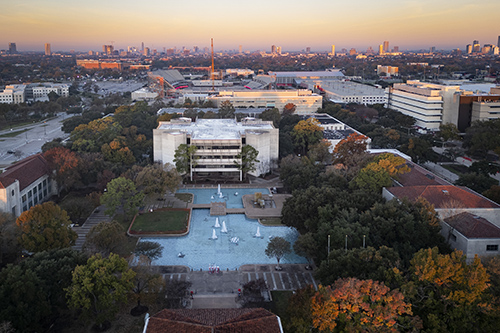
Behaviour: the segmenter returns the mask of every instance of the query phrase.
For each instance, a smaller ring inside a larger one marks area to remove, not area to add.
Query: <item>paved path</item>
[[[455,183],[459,178],[459,176],[446,169],[439,165],[431,162],[426,162],[424,165],[425,167],[434,173],[447,180],[453,183]]]
[[[86,237],[92,227],[104,221],[108,222],[112,219],[108,215],[104,214],[105,206],[98,206],[93,212],[87,219],[82,226],[72,226],[72,230],[76,232],[78,236],[74,246],[72,248],[76,250],[81,251],[84,243],[85,243]]]

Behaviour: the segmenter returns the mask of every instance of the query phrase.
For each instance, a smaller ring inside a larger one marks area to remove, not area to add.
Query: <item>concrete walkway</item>
[[[424,165],[425,167],[434,173],[447,180],[453,183],[455,183],[459,178],[459,176],[443,167],[437,164],[430,162],[426,162]]]
[[[78,236],[74,246],[72,248],[75,250],[81,251],[84,243],[85,243],[86,237],[92,227],[102,222],[107,222],[111,221],[111,217],[105,214],[104,215],[105,206],[100,206],[95,209],[82,226],[72,226],[72,230],[76,232]]]

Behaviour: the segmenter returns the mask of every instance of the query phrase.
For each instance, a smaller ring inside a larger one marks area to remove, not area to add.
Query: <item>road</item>
[[[61,131],[62,121],[69,117],[65,113],[61,113],[56,117],[48,120],[27,125],[6,130],[0,131],[0,168],[3,168],[15,162],[24,158],[40,152],[42,145],[56,138],[61,138],[66,139],[69,135]],[[13,137],[4,137],[2,135],[20,131],[25,131]]]

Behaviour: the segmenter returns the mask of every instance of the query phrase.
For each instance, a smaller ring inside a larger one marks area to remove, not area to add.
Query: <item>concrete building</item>
[[[216,107],[220,107],[223,101],[230,101],[235,108],[245,107],[246,108],[277,108],[282,112],[285,105],[292,102],[296,107],[295,114],[314,113],[318,110],[317,109],[322,107],[322,96],[313,93],[309,90],[249,90],[245,91],[221,91],[216,95],[210,96],[206,99],[213,102]]]
[[[51,44],[49,43],[45,43],[45,54],[46,56],[50,56],[52,55],[51,50]]]
[[[53,195],[57,194],[57,187],[54,181],[50,177],[50,172],[47,162],[41,153],[26,158],[6,168],[0,175],[0,211],[12,214],[17,217],[23,212],[27,210],[31,207],[47,200]]]
[[[453,105],[454,94],[459,91],[460,86],[447,86],[421,82],[417,81],[407,81],[407,83],[394,84],[393,88],[386,88],[387,102],[386,107],[396,110],[406,115],[412,116],[416,121],[416,126],[426,129],[437,131],[441,123],[446,123],[450,122],[455,123],[454,118],[457,112]]]
[[[315,118],[323,129],[323,139],[330,143],[330,152],[334,152],[333,151],[335,147],[341,140],[346,139],[350,135],[354,133],[365,135],[335,118],[327,114],[315,113],[317,114],[300,115],[301,119],[304,120],[311,118]],[[370,149],[371,145],[371,140],[368,136],[365,141],[367,145],[367,149]]]
[[[157,128],[153,130],[153,147],[154,161],[175,165],[174,160],[175,150],[182,144],[193,145],[198,147],[194,157],[196,164],[190,168],[190,176],[226,178],[238,176],[241,181],[243,176],[241,172],[234,163],[243,146],[250,145],[258,151],[256,170],[248,173],[255,176],[267,173],[278,160],[279,140],[279,130],[273,127],[273,123],[252,118],[246,118],[241,123],[233,119],[199,119],[193,123],[190,118],[179,118],[166,122],[160,122]]]
[[[62,97],[69,97],[69,85],[65,84],[45,83],[38,83],[36,84],[32,84],[28,86],[27,90],[32,90],[33,96],[33,101],[44,100],[48,100],[48,93],[54,92]]]
[[[9,54],[17,54],[17,50],[16,43],[11,42],[11,43],[8,44],[9,50]]]
[[[349,81],[340,81],[325,81],[317,82],[316,87],[320,87],[325,94],[325,98],[337,103],[355,103],[368,105],[377,104],[385,104],[387,101],[385,91],[384,89]]]
[[[341,79],[345,77],[343,73],[340,70],[334,69],[333,70],[317,71],[301,71],[279,72],[269,72],[269,75],[276,77],[276,86],[299,86],[302,81],[307,80],[334,80]]]
[[[384,53],[388,53],[390,51],[389,48],[389,41],[384,41],[383,44],[383,49]]]
[[[399,69],[398,67],[390,66],[377,65],[377,75],[380,75],[381,73],[385,73],[387,77],[388,76],[398,76],[399,74]]]
[[[136,101],[143,100],[147,101],[148,100],[152,100],[158,97],[158,93],[150,90],[151,89],[145,88],[141,88],[137,90],[132,92],[131,94],[131,98],[134,102],[135,99]]]
[[[17,104],[26,102],[26,85],[7,85],[3,91],[4,92],[0,92],[0,103],[13,104]]]

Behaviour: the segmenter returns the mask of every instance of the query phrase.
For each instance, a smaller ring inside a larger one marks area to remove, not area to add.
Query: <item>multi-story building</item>
[[[394,66],[389,66],[377,65],[377,74],[380,75],[381,73],[385,73],[388,76],[395,76],[399,75],[399,68]]]
[[[295,113],[299,114],[304,113],[315,113],[317,109],[322,107],[322,96],[316,94],[309,90],[249,90],[245,91],[221,91],[216,95],[210,96],[206,99],[213,102],[216,107],[220,107],[223,101],[229,101],[236,108],[244,107],[247,108],[251,107],[256,108],[260,107],[269,108],[277,108],[282,112],[285,105],[289,103],[294,104],[296,108]]]
[[[387,99],[387,103],[386,107],[396,110],[406,115],[412,116],[416,121],[416,126],[426,129],[433,130],[439,130],[440,123],[443,123],[443,118],[452,118],[452,114],[454,110],[452,104],[455,92],[459,91],[459,86],[447,86],[416,81],[407,81],[407,83],[396,84],[391,88],[386,88]]]
[[[278,72],[269,72],[269,75],[276,78],[276,86],[280,87],[287,86],[299,86],[302,81],[307,80],[335,80],[342,79],[346,76],[339,70],[335,69],[334,70],[316,71],[300,71]]]
[[[383,44],[383,49],[384,53],[388,53],[390,51],[389,48],[389,41],[384,41]]]
[[[52,55],[51,50],[51,44],[49,43],[45,43],[45,54],[46,56],[50,56]]]
[[[65,97],[69,97],[69,85],[65,84],[43,83],[33,84],[28,86],[28,89],[31,89],[33,93],[33,99],[34,101],[47,98],[47,97],[50,92],[54,92],[60,96]]]
[[[472,49],[473,47],[473,52],[476,53],[482,52],[481,51],[481,44],[480,46],[479,41],[475,40],[473,42]]]
[[[237,177],[242,180],[242,173],[237,167],[234,161],[241,162],[237,157],[244,145],[250,145],[258,151],[256,170],[248,173],[257,176],[269,172],[272,166],[277,163],[279,144],[279,130],[275,128],[271,122],[259,120],[252,118],[247,118],[240,122],[233,119],[198,119],[195,123],[189,118],[180,118],[165,122],[160,122],[157,128],[153,130],[153,144],[154,160],[163,163],[170,163],[174,165],[174,157],[176,149],[182,144],[193,145],[197,147],[194,158],[195,162],[190,169],[190,177],[196,176]]]
[[[335,56],[335,45],[331,45],[331,55],[334,56]]]
[[[473,50],[472,46],[471,44],[467,44],[466,47],[466,52],[467,54],[471,54]]]
[[[8,213],[12,213],[16,217],[33,206],[48,200],[52,195],[57,194],[57,187],[55,183],[49,176],[51,174],[46,161],[42,154],[37,154],[26,158],[6,168],[0,175],[0,211]]]
[[[7,85],[3,91],[4,92],[0,92],[0,103],[13,104],[17,104],[26,102],[26,85]]]
[[[17,50],[16,43],[11,42],[11,43],[8,44],[9,48],[9,54],[17,54]]]
[[[386,97],[384,89],[349,81],[323,81],[315,86],[320,88],[325,94],[325,98],[326,98],[337,103],[344,103],[342,104],[355,103],[368,105],[377,104],[386,104]]]

